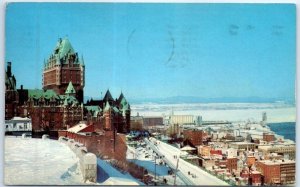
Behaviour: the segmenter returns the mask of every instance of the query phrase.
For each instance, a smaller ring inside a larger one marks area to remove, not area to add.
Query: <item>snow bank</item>
[[[117,170],[108,163],[100,159],[96,159],[97,165],[96,164],[97,172],[97,180],[95,184],[88,181],[84,183],[80,165],[79,159],[71,149],[67,146],[68,142],[68,139],[63,137],[59,138],[59,141],[52,140],[46,141],[39,139],[25,138],[27,139],[12,137],[5,137],[4,179],[5,185],[91,185],[89,184],[98,185],[142,185],[144,184],[134,178],[129,174],[124,174]],[[75,150],[86,153],[87,151],[85,147],[81,147]],[[96,157],[88,155],[90,161]]]
[[[43,141],[44,140],[49,139],[49,135],[45,134],[43,135],[42,136]]]
[[[25,138],[5,137],[4,164],[4,181],[5,185],[83,185],[82,175],[80,169],[78,158],[76,156],[66,145],[54,140],[44,141],[41,139]]]

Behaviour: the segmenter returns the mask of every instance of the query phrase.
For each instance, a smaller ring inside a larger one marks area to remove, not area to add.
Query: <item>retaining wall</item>
[[[97,158],[95,154],[87,152],[87,148],[82,144],[77,142],[73,139],[71,139],[64,137],[59,137],[59,142],[65,143],[65,144],[69,146],[69,147],[76,155],[79,159],[80,166],[84,182],[85,181],[96,182],[97,178]]]

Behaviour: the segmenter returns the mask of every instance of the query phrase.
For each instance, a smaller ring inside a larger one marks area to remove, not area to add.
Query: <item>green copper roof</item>
[[[44,91],[39,89],[28,89],[28,96],[29,98],[38,99],[43,96]]]
[[[43,94],[43,95],[45,99],[49,99],[53,97],[58,99],[59,98],[57,94],[56,94],[54,90],[50,89],[48,90],[46,90]]]
[[[127,100],[123,97],[120,103],[122,106],[123,107],[128,104]]]
[[[102,110],[99,106],[95,105],[91,105],[93,106],[85,106],[86,109],[90,112],[91,112],[91,113],[93,117],[97,117],[97,116]]]
[[[93,106],[85,106],[85,108],[89,111],[96,111],[101,112],[102,110],[99,106],[95,105],[91,105]]]
[[[130,109],[130,106],[127,102],[127,104],[123,106],[122,110],[125,111]]]
[[[116,113],[120,112],[119,111],[119,109],[115,107],[113,107],[113,111]]]
[[[65,106],[70,105],[77,105],[78,103],[77,99],[75,97],[71,96],[66,96],[65,101],[64,99],[64,104]]]
[[[104,111],[108,111],[111,107],[108,101],[107,101],[105,106]]]
[[[63,39],[60,39],[58,42],[56,48],[55,46],[54,54],[58,55],[59,58],[61,58],[65,56],[69,53],[74,54],[72,53],[76,53],[75,52],[70,42],[67,38]]]
[[[76,93],[71,81],[70,81],[68,86],[65,92],[65,94],[75,94]]]

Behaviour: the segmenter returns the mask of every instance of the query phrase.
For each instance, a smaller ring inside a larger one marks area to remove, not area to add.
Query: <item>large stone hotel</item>
[[[5,77],[5,84],[6,88],[5,97],[5,119],[8,120],[16,116],[23,117],[27,117],[31,118],[33,131],[50,131],[65,130],[75,125],[81,121],[86,121],[86,123],[95,125],[95,129],[116,130],[119,132],[128,132],[130,128],[130,106],[122,92],[118,98],[114,99],[108,89],[102,100],[91,100],[84,104],[85,67],[83,57],[78,54],[73,48],[69,40],[66,38],[59,40],[52,53],[44,63],[43,74],[43,89],[25,89],[22,84],[18,90],[16,87],[16,79],[12,72],[12,63],[8,61]]]

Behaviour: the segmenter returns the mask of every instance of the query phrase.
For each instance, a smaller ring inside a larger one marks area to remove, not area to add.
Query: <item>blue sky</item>
[[[217,97],[244,97],[283,98],[293,99],[295,94],[296,34],[295,25],[296,21],[294,5],[282,4],[162,4],[150,4],[76,3],[10,3],[6,9],[6,44],[5,61],[12,61],[13,71],[17,79],[17,87],[23,84],[25,88],[41,88],[43,60],[49,57],[57,43],[58,38],[67,36],[76,51],[84,57],[86,68],[86,78],[85,95],[98,97],[109,88],[115,98],[122,90],[127,98],[157,98],[173,96],[195,96],[208,98]]]

